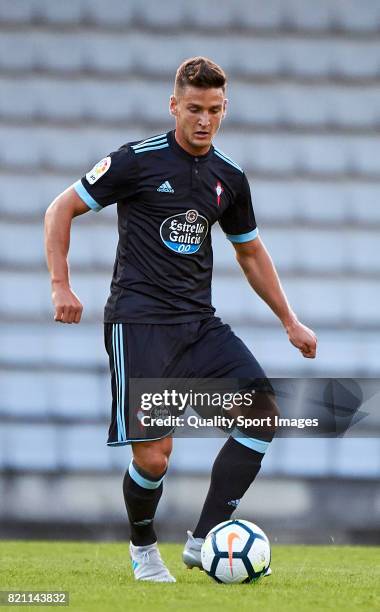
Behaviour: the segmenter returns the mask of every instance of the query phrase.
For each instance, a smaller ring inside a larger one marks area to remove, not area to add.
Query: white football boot
[[[201,560],[201,548],[205,538],[196,538],[193,536],[191,531],[187,531],[188,538],[183,551],[182,558],[184,563],[187,567],[189,569],[196,567],[203,571],[203,568]]]
[[[175,578],[169,572],[162,559],[156,543],[146,546],[136,546],[130,543],[130,553],[135,579],[141,581],[164,582],[176,582]]]
[[[185,545],[182,556],[184,564],[190,569],[197,567],[203,571],[203,568],[201,560],[201,548],[205,538],[194,538],[194,537],[191,531],[187,531],[188,540]],[[269,566],[264,576],[265,577],[272,575],[272,571]]]

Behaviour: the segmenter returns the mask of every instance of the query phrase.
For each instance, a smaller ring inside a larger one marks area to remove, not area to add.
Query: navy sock
[[[237,441],[230,436],[217,456],[212,469],[210,486],[199,521],[193,533],[194,537],[204,538],[210,530],[219,523],[230,519],[232,514],[246,491],[254,480],[260,469],[263,456],[268,443],[256,439],[256,447],[264,452],[259,452]],[[250,438],[244,438],[245,442],[249,443]]]
[[[125,503],[129,519],[131,532],[131,543],[137,546],[143,546],[151,544],[157,541],[156,534],[154,530],[153,522],[156,510],[163,491],[163,481],[165,473],[157,478],[151,476],[144,471],[133,461],[132,461],[124,477],[123,484],[123,491]]]

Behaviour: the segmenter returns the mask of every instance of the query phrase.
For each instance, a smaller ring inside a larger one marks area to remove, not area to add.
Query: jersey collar
[[[194,161],[203,162],[210,158],[214,150],[213,144],[207,153],[203,155],[193,155],[184,150],[177,142],[175,138],[175,129],[167,133],[168,141],[170,146],[177,154],[186,159],[190,161]]]

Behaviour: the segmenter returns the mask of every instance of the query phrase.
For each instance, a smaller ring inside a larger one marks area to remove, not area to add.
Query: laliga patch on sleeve
[[[86,174],[86,178],[89,184],[93,184],[107,172],[111,165],[111,157],[107,156],[101,160]]]

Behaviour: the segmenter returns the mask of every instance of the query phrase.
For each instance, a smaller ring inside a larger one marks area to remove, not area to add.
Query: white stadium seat
[[[56,470],[58,467],[58,450],[59,440],[61,435],[59,427],[52,425],[13,423],[2,423],[1,430],[1,444],[3,451],[3,467],[11,468],[25,472],[31,470]]]
[[[300,437],[298,438],[277,438],[275,443],[270,449],[270,454],[274,454],[277,459],[276,468],[276,473],[297,476],[302,474],[313,477],[331,476],[334,470],[334,466],[331,461],[331,448],[335,441],[327,439],[322,439],[304,438]]]
[[[60,467],[64,469],[73,470],[79,469],[84,470],[108,470],[112,467],[111,458],[111,453],[115,450],[106,446],[107,436],[107,428],[103,425],[76,425],[74,426],[63,426],[60,428],[61,434],[61,443],[64,450],[60,458]]]
[[[274,456],[274,461],[278,457],[279,461],[276,467],[276,472],[296,476],[305,475],[313,477],[360,477],[371,476],[376,477],[380,468],[380,460],[378,452],[378,440],[374,439],[351,438],[347,437],[343,439],[314,439],[313,438],[277,438],[270,450],[269,454]]]
[[[0,469],[27,471],[123,471],[129,463],[130,449],[109,449],[106,442],[111,400],[108,359],[103,346],[102,311],[108,295],[117,239],[116,207],[112,205],[98,215],[91,211],[73,222],[70,258],[72,284],[85,307],[81,326],[55,324],[43,243],[43,215],[51,200],[89,170],[101,158],[124,143],[162,132],[174,125],[167,109],[176,67],[182,60],[195,54],[210,56],[227,70],[229,110],[216,144],[244,168],[251,183],[254,207],[262,239],[269,248],[291,302],[303,322],[314,327],[319,339],[317,360],[305,360],[289,342],[278,320],[248,285],[236,261],[234,249],[217,224],[212,233],[215,267],[213,301],[218,313],[247,344],[270,376],[326,377],[380,377],[379,306],[380,159],[378,149],[380,94],[380,3],[373,0],[207,0],[144,0],[64,0],[0,0],[0,154],[1,176],[0,205]],[[264,463],[263,475],[354,478],[376,477],[380,468],[379,444],[375,439],[315,440],[279,438]],[[222,440],[183,440],[182,449],[173,459],[172,472],[207,472]],[[37,482],[20,480],[16,485],[26,498],[30,514],[44,515],[38,497],[47,495]],[[64,494],[52,497],[51,512],[64,516]],[[12,516],[26,517],[15,502]],[[94,518],[104,506],[95,500]],[[78,498],[84,487],[78,480]],[[372,420],[374,431],[380,422]]]
[[[43,230],[42,225],[37,226],[33,224],[30,228],[26,225],[16,224],[7,224],[3,223],[0,228],[0,256],[4,264],[13,262],[12,263],[17,265],[25,263],[29,260],[29,263],[43,262]],[[23,244],[24,245],[21,250],[15,241],[19,239],[18,245]]]
[[[378,4],[370,0],[366,0],[360,4],[354,0],[319,0],[317,3],[312,0],[289,0],[285,6],[288,17],[288,23],[300,29],[322,30],[327,30],[337,28],[340,30],[355,31],[377,31],[380,24],[380,12]],[[275,0],[278,10],[285,5],[279,0]]]
[[[41,28],[36,28],[29,32],[4,32],[0,40],[0,68],[7,71],[42,69],[57,73],[89,71],[124,74],[139,71],[145,73],[163,75],[173,78],[173,73],[180,62],[196,52],[213,58],[229,72],[244,76],[265,75],[279,76],[284,74],[307,77],[338,75],[348,78],[373,78],[379,74],[378,57],[380,45],[377,40],[347,40],[330,37],[322,40],[290,35],[280,38],[273,36],[254,38],[244,34],[231,34],[228,45],[220,45],[220,37],[198,34],[174,33],[170,36],[156,32],[153,38],[138,32],[128,31],[128,33],[87,31],[85,37],[82,32],[52,33]]]
[[[301,173],[331,176],[338,174],[361,174],[365,177],[377,177],[380,173],[380,162],[377,154],[377,138],[371,135],[293,134],[280,135],[243,133],[238,134],[227,131],[220,134],[216,140],[216,145],[243,167],[247,173],[267,172],[276,174]],[[6,167],[26,167],[38,169],[47,167],[51,170],[59,170],[66,173],[77,172],[78,177],[87,171],[100,158],[129,140],[138,140],[143,132],[144,136],[149,134],[146,129],[142,130],[137,125],[121,134],[120,129],[100,128],[96,130],[82,127],[78,128],[16,127],[0,126],[0,162]],[[34,147],[30,149],[24,146],[25,139],[33,141]]]
[[[312,225],[316,223],[345,223],[349,225],[371,225],[380,223],[380,209],[377,205],[379,191],[376,183],[364,182],[358,184],[352,179],[341,182],[301,179],[295,182],[291,178],[273,181],[260,178],[254,174],[249,174],[255,212],[260,227],[273,226],[286,223],[306,223]],[[42,172],[30,175],[4,172],[2,176],[2,188],[0,194],[0,211],[2,215],[14,218],[41,220],[50,202],[68,186],[78,179],[84,168],[67,175]],[[116,228],[116,207],[110,205],[99,215],[92,214],[76,220],[73,226],[75,232],[79,225],[84,228],[91,224],[90,234],[97,231],[96,240],[104,242],[104,247],[99,248],[99,258],[108,257],[107,246],[111,237],[109,226]],[[99,231],[92,229],[94,224],[101,226]],[[71,246],[76,250],[76,242]]]
[[[1,429],[2,445],[6,452],[3,456],[3,467],[17,469],[21,471],[38,470],[44,471],[61,469],[70,470],[109,470],[112,466],[113,461],[112,454],[115,450],[107,447],[107,428],[102,425],[44,425],[4,424]]]
[[[70,251],[70,261],[78,266],[89,266],[93,265],[95,270],[96,265],[109,266],[111,274],[114,260],[117,241],[117,226],[110,225],[103,227],[89,223],[87,227],[82,219],[73,221],[72,238],[72,247]],[[32,225],[12,223],[3,223],[0,229],[0,256],[4,263],[29,266],[40,266],[44,271],[44,279],[48,284],[48,278],[45,272],[45,262],[43,228],[42,223]],[[26,245],[23,249],[16,248],[16,238]]]
[[[98,24],[104,27],[111,25],[121,25],[128,26],[131,18],[133,7],[133,3],[120,0],[112,0],[112,5],[104,3],[98,0],[67,0],[63,3],[53,3],[48,0],[33,0],[35,18],[53,25],[75,25],[82,23],[87,25]]]
[[[52,307],[50,299],[50,290],[47,275],[32,273],[0,273],[1,283],[3,290],[0,300],[0,315],[6,318],[23,319],[29,317],[33,320],[42,321],[50,318],[52,314]],[[270,311],[261,307],[261,302],[256,300],[253,293],[236,268],[236,274],[226,278],[219,278],[216,274],[213,292],[213,302],[222,316],[229,316],[239,320],[239,317],[256,319],[271,320]],[[73,274],[72,279],[72,284],[85,307],[83,317],[83,321],[87,318],[101,320],[103,308],[108,295],[109,278],[98,275]],[[337,306],[337,299],[342,291],[341,287],[337,286],[331,300],[325,306],[326,312],[323,316],[334,318],[334,310]],[[232,289],[236,297],[236,303],[227,300]],[[310,290],[319,286],[317,280],[308,284]],[[320,312],[317,305],[314,301],[314,311],[312,315],[316,316]],[[288,290],[295,284],[287,279],[286,284]],[[31,295],[29,300],[25,301],[25,295]]]
[[[380,271],[380,262],[376,256],[378,242],[376,232],[370,233],[366,231],[349,227],[316,229],[289,225],[281,230],[281,223],[277,222],[275,227],[267,227],[261,231],[261,237],[269,249],[277,266],[282,270],[288,272],[303,272],[314,273],[331,271],[336,274],[352,272],[373,272]],[[72,243],[69,260],[78,268],[96,268],[100,266],[111,274],[117,240],[117,232],[116,225],[110,224],[105,225],[86,223],[86,218],[73,222]],[[45,261],[42,225],[29,225],[4,222],[0,230],[0,255],[4,263],[11,265],[39,266],[45,271]],[[215,257],[215,272],[232,271],[237,269],[233,247],[220,229],[216,226],[213,231],[213,242]],[[22,250],[15,248],[16,239],[26,245]]]
[[[36,372],[30,372],[23,370],[6,371],[0,369],[0,385],[1,389],[0,404],[0,416],[14,417],[15,416],[22,416],[26,418],[35,417],[43,417],[49,415],[47,379],[40,376],[36,376]]]
[[[117,149],[128,140],[137,140],[142,137],[150,135],[148,130],[136,127],[130,128],[127,134],[120,133],[120,129],[107,130],[101,129],[95,130],[88,128],[76,128],[70,129],[66,127],[54,128],[40,127],[30,128],[16,128],[1,126],[0,131],[0,145],[7,147],[0,152],[0,160],[3,165],[23,168],[35,166],[36,171],[44,168],[55,169],[66,173],[76,172],[78,178],[90,169],[102,157],[109,152]],[[34,148],[24,148],[25,138],[31,138],[34,144]]]
[[[362,232],[360,233],[352,232],[347,245],[348,246],[347,255],[348,267],[353,268],[364,273],[377,271],[379,241],[378,234],[376,231],[369,233]]]
[[[29,23],[32,19],[34,6],[31,0],[19,0],[17,3],[12,0],[2,0],[0,7],[0,22],[11,23]]]
[[[380,23],[380,11],[377,3],[367,0],[359,5],[355,0],[320,0],[316,3],[312,0],[289,0],[285,3],[281,0],[269,0],[263,3],[258,0],[245,0],[241,3],[239,2],[233,4],[235,20],[243,27],[270,28],[279,29],[289,27],[293,29],[316,31],[324,31],[335,28],[351,30],[377,31]]]
[[[325,224],[329,227],[344,224],[348,226],[357,227],[378,224],[380,220],[380,209],[376,204],[379,194],[377,183],[367,183],[356,184],[353,179],[342,182],[331,181],[327,182],[302,180],[295,181],[279,181],[273,182],[257,179],[252,175],[251,184],[254,207],[259,225],[263,225],[270,227],[277,223],[288,223],[295,222],[307,224],[311,227],[316,224]]]
[[[332,3],[335,5],[333,9],[337,16],[336,19],[336,23],[340,28],[355,31],[372,32],[376,33],[379,31],[380,23],[380,5],[372,0],[363,0],[359,3],[355,0],[336,0]],[[328,2],[330,0],[324,0]]]
[[[380,24],[380,11],[377,3],[372,0],[362,0],[360,6],[356,0],[321,0],[317,3],[310,0],[289,0],[285,3],[280,0],[267,0],[264,4],[258,0],[242,0],[232,3],[228,0],[211,0],[206,4],[200,0],[195,0],[190,4],[185,0],[166,0],[157,11],[156,0],[145,0],[144,4],[137,0],[112,0],[112,5],[105,4],[102,0],[67,0],[63,3],[46,0],[2,0],[0,8],[0,19],[7,23],[22,24],[35,21],[56,25],[94,24],[103,28],[117,28],[130,26],[137,22],[147,28],[171,28],[188,26],[202,29],[206,28],[216,31],[220,29],[235,26],[246,29],[278,29],[290,27],[294,29],[316,31],[324,31],[335,28],[349,31],[377,31]]]
[[[218,137],[218,146],[247,170],[258,171],[286,173],[299,171],[318,174],[333,175],[337,173],[349,173],[353,171],[370,175],[377,175],[380,171],[380,163],[375,154],[376,148],[376,138],[372,137],[343,135],[274,135],[232,135],[226,132]]]
[[[288,126],[297,125],[313,127],[321,126],[366,127],[376,124],[379,118],[380,88],[371,86],[358,89],[321,84],[317,84],[312,86],[300,83],[294,84],[284,84],[280,82],[271,84],[260,84],[256,83],[246,84],[237,83],[232,85],[228,93],[229,101],[228,118],[240,123],[269,124],[283,123]]]
[[[29,219],[35,217],[40,221],[48,206],[53,199],[76,180],[76,175],[53,175],[42,172],[34,173],[30,175],[21,173],[17,174],[13,172],[7,174],[3,173],[2,182],[2,187],[0,195],[0,210],[2,215],[7,215],[14,216],[21,220],[27,218]]]
[[[114,223],[106,226],[99,225],[93,226],[86,223],[86,219],[91,215],[91,211],[88,216],[82,219],[77,223],[73,225],[72,235],[73,239],[71,255],[71,261],[79,267],[82,265],[92,266],[95,271],[99,266],[103,268],[107,265],[110,275],[112,272],[118,239],[117,222],[115,218]],[[105,281],[109,286],[109,277]],[[110,208],[116,209],[116,207],[112,206]]]
[[[349,326],[358,325],[364,320],[367,326],[379,324],[378,305],[380,294],[377,280],[344,279],[325,279],[322,284],[319,278],[308,278],[283,278],[283,283],[290,300],[300,317],[307,319],[310,323],[340,326],[344,323]],[[0,299],[0,316],[17,321],[29,318],[36,321],[49,321],[53,313],[50,296],[50,288],[46,273],[7,273],[1,272],[0,277],[1,285],[3,289]],[[214,276],[213,303],[222,318],[233,323],[240,320],[249,321],[254,325],[262,323],[275,323],[275,318],[268,307],[257,297],[244,279],[237,265],[233,264],[228,277],[218,275],[217,269]],[[91,320],[101,322],[105,303],[109,293],[111,271],[108,275],[77,273],[72,273],[72,286],[84,305],[83,321]],[[231,291],[235,297],[234,301],[230,300]],[[28,300],[24,299],[26,295],[30,296]]]
[[[346,438],[335,440],[335,461],[334,472],[339,477],[346,477],[365,478],[372,477],[377,478],[380,471],[380,459],[378,438],[368,438],[364,439],[358,438]]]
[[[317,361],[303,359],[299,352],[290,345],[280,323],[269,329],[250,324],[234,323],[234,330],[248,345],[271,376],[295,376],[299,375],[318,376],[376,376],[380,368],[380,345],[378,334],[368,331],[344,328],[340,330],[336,329],[315,328],[319,338],[319,349]],[[60,325],[52,323],[35,324],[19,323],[0,327],[0,334],[2,346],[2,361],[16,367],[21,363],[25,367],[40,364],[45,367],[49,364],[58,367],[77,367],[85,371],[97,369],[105,373],[109,367],[103,344],[102,328],[100,323],[76,326]]]
[[[181,438],[175,441],[173,454],[170,461],[170,473],[202,472],[211,468],[216,455],[225,441],[225,438],[210,437],[207,440],[198,438]],[[191,456],[191,462],[188,460]]]
[[[103,343],[103,331],[99,321],[96,325],[64,325],[54,322],[52,315],[50,320],[40,324],[33,324],[21,323],[9,325],[0,324],[0,333],[2,349],[2,361],[15,366],[22,364],[33,366],[33,364],[40,364],[45,367],[49,364],[76,367],[89,370],[95,368],[105,369],[109,367]]]
[[[324,280],[323,285],[319,279],[304,279],[283,279],[283,284],[290,301],[293,305],[301,320],[307,320],[310,325],[321,325],[338,326],[345,325],[349,327],[365,321],[366,325],[379,325],[378,301],[380,297],[380,292],[377,281],[369,282],[353,280]],[[275,318],[268,307],[253,293],[248,284],[238,277],[231,279],[221,279],[216,277],[214,281],[213,302],[218,314],[224,319],[232,321],[247,320],[251,321],[254,326],[262,323],[274,323]],[[229,299],[232,291],[235,298],[233,302]]]
[[[365,332],[345,329],[341,331],[333,330],[315,329],[318,336],[318,357],[317,361],[304,359],[296,349],[292,347],[279,323],[277,329],[269,330],[240,325],[234,325],[234,332],[244,340],[263,366],[269,376],[327,376],[331,377],[351,375],[370,377],[380,370],[380,343],[376,334],[371,331]]]
[[[111,401],[110,381],[108,376],[95,373],[71,372],[52,372],[47,369],[31,372],[24,369],[16,370],[9,372],[0,369],[0,381],[2,392],[0,399],[0,415],[28,419],[32,417],[57,417],[75,420],[108,418],[110,413]]]
[[[3,317],[15,316],[28,317],[43,317],[49,302],[50,293],[49,280],[46,275],[18,273],[4,274],[3,271],[0,275],[2,282],[2,291],[0,301],[0,312]]]
[[[49,0],[17,0],[17,3],[12,0],[2,0],[0,7],[0,20],[12,23],[26,23],[35,21],[37,19],[50,22],[52,24],[75,23],[80,19],[82,12],[83,2],[77,2],[74,0],[68,0],[63,3],[50,2]]]
[[[50,374],[48,378],[49,406],[50,415],[58,417],[82,420],[86,419],[91,420],[95,420],[101,418],[108,420],[111,409],[111,388],[109,376],[104,375],[102,376],[96,373],[84,373],[62,372],[58,374],[54,372]],[[42,383],[45,381],[41,375]]]
[[[139,79],[127,79],[122,82],[109,80],[101,82],[93,78],[72,81],[43,77],[32,77],[15,80],[9,76],[0,78],[0,85],[3,95],[0,99],[0,116],[23,119],[27,115],[31,120],[44,118],[50,121],[81,121],[96,120],[107,123],[117,121],[132,122],[136,119],[161,122],[169,120],[168,102],[173,86],[171,81],[147,83]],[[280,82],[271,85],[255,83],[245,84],[238,82],[230,86],[227,128],[231,119],[236,124],[266,125],[270,124],[303,125],[313,127],[335,126],[365,128],[377,123],[380,100],[379,89],[372,87],[352,88],[327,85],[284,84]],[[13,100],[13,105],[9,107],[9,100]],[[54,89],[54,98],[49,94]],[[29,96],[24,96],[26,88]]]

